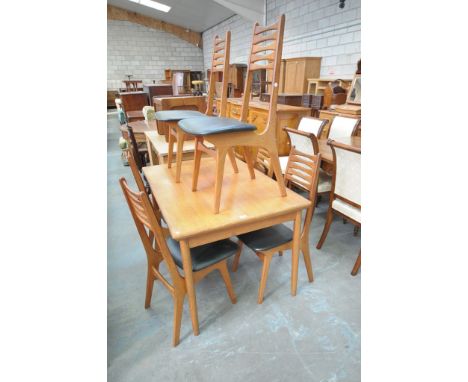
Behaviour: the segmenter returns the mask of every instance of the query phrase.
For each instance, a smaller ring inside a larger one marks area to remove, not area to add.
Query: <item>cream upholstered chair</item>
[[[333,214],[337,214],[358,227],[362,226],[361,225],[361,150],[357,148],[351,147],[329,139],[329,144],[332,148],[334,163],[334,173],[329,208],[323,232],[317,245],[317,249],[321,248],[326,238],[333,220]],[[360,267],[360,251],[354,267],[352,271],[352,275],[356,274]]]
[[[316,155],[319,153],[317,136],[313,132],[309,132],[288,128],[283,128],[287,133],[289,137],[291,145],[291,151],[296,150],[309,155]],[[320,168],[319,171],[316,194],[319,195],[330,192],[332,183],[332,177]],[[296,181],[293,175],[287,181],[288,186],[294,185],[302,189],[304,189],[301,183]],[[284,174],[286,173],[287,165],[288,161],[282,170]],[[280,162],[281,160],[283,157],[280,157]],[[289,156],[285,158],[289,159]]]
[[[340,116],[336,116],[333,120],[330,127],[329,132],[328,138],[333,139],[343,137],[349,137],[355,134],[360,122],[360,119],[351,118],[347,117]]]
[[[314,134],[317,139],[321,134],[323,129],[327,122],[327,120],[320,119],[311,117],[303,117],[300,121],[297,130],[306,132]],[[285,156],[280,156],[279,161],[280,159],[280,164],[282,172],[284,175],[288,160],[289,155]],[[269,170],[270,177],[272,174],[272,170]],[[292,146],[291,136],[289,136],[291,143],[291,148]],[[318,153],[318,150],[315,150],[314,153]],[[312,153],[311,150],[307,152]]]

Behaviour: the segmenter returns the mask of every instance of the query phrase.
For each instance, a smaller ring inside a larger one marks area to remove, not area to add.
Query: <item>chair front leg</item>
[[[197,191],[198,180],[200,168],[202,152],[198,147],[198,144],[203,142],[203,138],[201,137],[196,137],[195,140],[194,163],[194,167],[192,179],[192,191]]]
[[[171,128],[172,127],[168,126],[168,159],[167,157],[168,163],[168,168],[171,168],[172,166],[173,152],[174,146],[174,142],[175,138],[173,134],[172,133]]]
[[[360,250],[357,258],[351,273],[351,275],[355,276],[359,270],[361,265],[361,250]]]
[[[214,213],[217,214],[219,213],[221,197],[221,192],[223,180],[225,161],[228,149],[224,147],[221,147],[216,149],[216,162],[217,170],[216,168],[215,189],[215,194]]]
[[[183,155],[184,135],[185,135],[183,131],[179,128],[177,128],[177,143],[176,164],[176,183],[180,183],[180,179],[182,162]]]
[[[327,215],[326,221],[324,227],[324,229],[321,236],[319,241],[316,247],[317,249],[321,249],[322,246],[326,238],[333,220],[333,212],[330,204],[329,209]]]
[[[244,153],[244,158],[248,167],[250,176],[252,180],[255,179],[254,165],[253,161],[254,159],[250,150],[250,147],[245,146],[243,147]]]
[[[234,148],[230,148],[228,151],[228,153],[233,169],[236,174],[239,172],[236,161],[235,153],[234,152]]]
[[[237,300],[236,294],[235,293],[233,289],[229,273],[227,265],[227,260],[224,260],[221,264],[220,262],[220,267],[218,268],[223,279],[227,290],[228,295],[232,303],[232,304],[236,304]]]
[[[237,271],[241,255],[243,247],[243,244],[240,240],[238,243],[238,249],[233,261],[232,266],[232,271],[235,272]]]
[[[185,293],[177,293],[177,291],[174,295],[174,316],[173,339],[173,346],[176,347],[179,343],[181,323],[181,321],[183,310],[183,306]]]
[[[264,293],[268,276],[269,268],[272,256],[272,254],[264,254],[263,259],[263,265],[262,272],[259,289],[258,292],[258,298],[257,300],[258,304],[262,304],[264,296]]]
[[[277,152],[270,152],[270,156],[271,158],[270,163],[273,169],[280,192],[280,196],[285,197],[286,195],[286,190],[284,182],[284,179],[282,175],[281,168],[278,155]]]
[[[152,272],[151,266],[150,265],[148,266],[147,277],[146,295],[145,300],[145,309],[148,309],[150,306],[152,297],[154,281],[154,276]]]

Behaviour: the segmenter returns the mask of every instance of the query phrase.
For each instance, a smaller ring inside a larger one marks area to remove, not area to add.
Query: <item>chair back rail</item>
[[[228,84],[229,76],[230,54],[230,48],[231,32],[227,31],[223,40],[219,36],[215,36],[214,42],[210,76],[206,115],[213,115],[213,102],[216,91],[216,79],[217,73],[222,72],[222,90],[219,114],[220,117],[226,117]]]
[[[317,153],[311,156],[311,151],[304,152],[297,149],[297,147],[293,146],[290,153],[287,166],[285,172],[285,180],[290,181],[309,192],[308,193],[308,198],[312,201],[311,205],[307,210],[301,235],[303,237],[309,235],[309,229],[315,209],[315,205],[321,160],[321,154]],[[311,140],[316,137],[311,133],[308,137],[305,133],[296,131],[303,140]]]
[[[157,278],[173,293],[175,288],[184,288],[184,282],[177,269],[177,267],[167,246],[163,231],[154,213],[153,208],[145,192],[134,192],[129,188],[126,180],[122,177],[119,181],[136,226],[144,247],[147,256],[148,268],[152,270]],[[164,259],[170,275],[173,285],[159,272],[159,265]],[[155,237],[154,247],[152,237]]]
[[[269,105],[269,111],[266,129],[259,135],[270,135],[275,136],[276,132],[276,113],[280,71],[280,65],[282,53],[283,40],[284,32],[285,16],[282,15],[276,23],[266,26],[260,26],[258,22],[254,24],[253,33],[253,39],[248,63],[247,74],[240,116],[240,120],[246,122],[248,117],[249,103],[251,96],[251,91],[253,80],[253,71],[261,69],[272,70],[272,88]]]

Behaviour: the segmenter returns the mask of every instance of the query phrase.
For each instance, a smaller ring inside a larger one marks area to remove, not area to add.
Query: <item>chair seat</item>
[[[246,234],[238,235],[238,237],[243,243],[254,251],[259,252],[266,251],[273,248],[286,243],[292,241],[293,237],[293,231],[284,225],[283,224],[279,224],[274,226],[247,233]]]
[[[346,216],[347,216],[356,221],[360,223],[361,223],[361,210],[339,199],[335,199],[332,204],[332,208]]]
[[[159,111],[154,114],[156,120],[165,122],[178,121],[186,118],[199,117],[204,116],[204,114],[198,111],[190,110],[162,110],[164,111]]]
[[[229,239],[226,239],[192,248],[191,247],[192,267],[192,271],[199,271],[223,260],[237,253],[238,245]],[[179,268],[183,269],[183,264],[181,251],[179,242],[172,239],[173,238],[168,238],[166,241],[175,263]]]
[[[204,116],[181,120],[179,123],[179,127],[186,133],[197,136],[201,136],[231,132],[252,131],[256,130],[255,125],[249,124],[236,119],[208,116]]]

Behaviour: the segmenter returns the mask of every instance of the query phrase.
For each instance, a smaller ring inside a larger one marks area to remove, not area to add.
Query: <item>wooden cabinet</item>
[[[330,126],[335,116],[340,116],[357,119],[359,119],[362,117],[360,115],[356,115],[341,113],[335,112],[337,111],[327,110],[321,110],[319,114],[319,118],[321,119],[325,119],[329,121],[325,126],[322,131],[322,135],[318,138],[324,139],[328,137],[329,131]],[[361,124],[359,124],[356,134],[356,136],[361,136]]]
[[[305,116],[310,116],[311,110],[310,108],[300,107],[279,104],[277,105],[276,122],[276,132],[279,155],[288,155],[290,150],[290,144],[287,134],[283,131],[283,127],[287,127],[297,129],[300,119]],[[257,132],[260,133],[266,129],[269,110],[269,103],[258,101],[251,101],[249,104],[248,122],[254,124],[257,128]],[[242,103],[241,99],[229,99],[227,107],[227,115],[231,118],[239,119]],[[216,100],[218,109],[220,106],[220,100]],[[241,152],[242,151],[236,148],[236,152]]]
[[[308,78],[316,77],[320,77],[321,61],[321,57],[301,57],[297,58],[282,59],[280,69],[279,93],[299,93],[304,94],[308,92]],[[269,70],[268,77],[268,81],[271,82],[272,74]]]
[[[282,63],[284,67],[283,83],[280,81],[280,92],[289,93],[307,93],[308,85],[307,78],[320,77],[321,57],[303,57],[299,58],[285,59]],[[283,86],[285,90],[281,90],[281,86]]]

